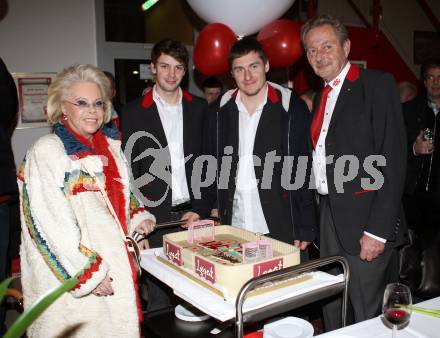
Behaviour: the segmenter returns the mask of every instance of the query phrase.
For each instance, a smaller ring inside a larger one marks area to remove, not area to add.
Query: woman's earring
[[[68,119],[67,115],[65,114],[63,114],[63,118],[62,116],[63,121],[67,121]]]

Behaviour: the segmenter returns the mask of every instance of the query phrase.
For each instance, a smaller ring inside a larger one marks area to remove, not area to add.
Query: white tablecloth
[[[319,335],[320,338],[361,338],[366,337],[383,338],[391,338],[392,330],[383,324],[381,316],[376,318],[358,323],[344,328]],[[412,313],[409,325],[403,329],[397,331],[397,338],[435,338],[440,337],[440,318],[425,315],[416,313]],[[440,309],[440,297],[419,303],[415,306],[432,309]]]
[[[221,321],[225,321],[235,317],[235,300],[226,300],[206,288],[187,278],[178,272],[158,260],[157,256],[163,256],[163,252],[162,248],[158,248],[143,251],[141,258],[141,267],[172,288],[175,294],[209,315]],[[243,308],[245,312],[284,300],[306,292],[326,287],[343,281],[343,275],[335,276],[320,272],[312,272],[312,279],[252,297],[246,300]]]

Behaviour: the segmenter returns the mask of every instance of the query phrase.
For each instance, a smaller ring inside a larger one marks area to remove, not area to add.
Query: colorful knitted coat
[[[56,124],[53,133],[42,137],[29,149],[19,173],[22,231],[21,260],[22,281],[25,308],[29,307],[42,295],[72,276],[78,277],[79,282],[73,290],[65,294],[46,310],[27,332],[29,337],[139,337],[141,315],[137,290],[137,284],[132,262],[126,249],[120,227],[111,214],[100,190],[85,168],[85,160],[88,167],[92,167],[101,181],[122,225],[124,233],[131,233],[142,220],[154,218],[130,191],[128,170],[116,130],[104,128],[93,137],[93,144],[61,124]],[[114,295],[103,297],[96,296],[91,293],[107,275],[113,278]]]

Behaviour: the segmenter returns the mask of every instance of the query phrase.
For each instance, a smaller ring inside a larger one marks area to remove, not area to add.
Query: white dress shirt
[[[265,234],[269,232],[268,226],[263,213],[258,190],[253,160],[253,151],[256,133],[263,108],[267,101],[267,85],[264,97],[264,101],[258,106],[253,114],[249,114],[241,99],[239,90],[235,101],[239,111],[239,162],[237,171],[236,186],[233,203],[232,218],[231,225],[243,228],[250,231]]]
[[[314,151],[313,152],[313,167],[315,178],[315,182],[318,193],[322,195],[328,195],[328,189],[326,173],[326,156],[325,141],[328,130],[333,112],[343,83],[350,67],[350,63],[348,62],[339,75],[333,80],[328,83],[332,88],[327,97],[327,99],[321,131]]]
[[[153,91],[153,100],[155,101],[167,141],[171,160],[171,172],[172,206],[177,205],[189,201],[190,197],[186,177],[183,144],[183,118],[182,97],[182,93],[179,87],[179,99],[177,105],[171,105],[165,102],[159,95],[154,86]]]
[[[328,195],[328,185],[326,173],[326,156],[325,141],[332,116],[339,94],[346,76],[350,68],[351,64],[348,62],[336,78],[325,85],[331,85],[332,89],[328,94],[321,131],[315,148],[313,152],[313,170],[315,178],[315,182],[318,193],[322,195]],[[368,232],[364,231],[365,234],[384,243],[387,241],[380,237],[374,235]]]

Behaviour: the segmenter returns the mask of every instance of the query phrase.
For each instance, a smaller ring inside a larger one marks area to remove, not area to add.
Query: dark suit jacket
[[[360,70],[356,67],[350,70],[342,86],[332,117],[325,142],[326,156],[333,155],[333,163],[326,165],[330,204],[337,234],[344,249],[350,254],[357,255],[360,251],[359,240],[365,231],[387,240],[387,248],[402,244],[405,232],[404,225],[400,222],[401,212],[401,199],[404,185],[406,162],[406,140],[399,96],[394,80],[391,75],[377,71]],[[386,166],[373,165],[385,179],[380,190],[369,190],[362,186],[362,179],[372,181],[372,176],[378,176],[363,163],[371,155],[382,155],[386,160]],[[335,183],[341,175],[343,157],[349,155],[358,158],[359,170],[355,178],[343,184],[343,192],[337,191]],[[314,107],[319,106],[316,101]]]
[[[417,97],[413,100],[405,103],[402,106],[403,114],[406,128],[408,145],[408,163],[405,187],[405,194],[414,194],[422,172],[423,165],[429,165],[430,156],[423,155],[415,156],[413,150],[413,145],[420,131],[429,128],[433,128],[435,116],[433,110],[428,105],[425,94]],[[439,139],[438,132],[435,137]]]
[[[135,181],[148,172],[152,175],[148,180],[145,176],[134,185],[139,188],[141,193],[149,202],[146,206],[149,211],[154,214],[158,223],[170,220],[171,205],[172,201],[170,156],[167,141],[157,108],[150,91],[143,97],[129,103],[121,109],[121,120],[122,140],[127,158],[131,165],[132,174]],[[194,160],[202,153],[203,110],[207,106],[205,101],[188,93],[183,91],[182,103],[183,107],[183,145],[185,157],[192,155],[185,165],[187,182],[191,200],[195,197],[191,188],[191,178]],[[162,246],[162,236],[166,233],[172,232],[172,229],[162,229],[154,232],[149,238],[151,247]],[[137,132],[147,132],[153,136],[142,136],[133,145],[131,154],[127,154],[127,144],[131,136]],[[147,155],[137,160],[136,157],[147,151]]]
[[[17,121],[18,106],[17,93],[14,81],[7,69],[1,58],[0,59],[0,179],[0,195],[13,195],[17,193],[16,175],[16,171],[14,159],[11,147],[11,137]]]
[[[256,133],[253,154],[261,160],[261,165],[255,165],[255,175],[259,183],[258,189],[264,215],[270,232],[269,236],[282,241],[292,243],[294,239],[313,241],[317,234],[317,226],[316,209],[313,192],[304,185],[300,190],[288,191],[282,186],[281,181],[283,161],[274,163],[271,185],[266,188],[262,187],[266,154],[275,151],[277,156],[289,155],[297,157],[301,155],[311,157],[307,144],[307,138],[310,121],[310,115],[304,102],[291,94],[289,113],[285,111],[282,105],[280,92],[269,85],[267,102],[263,109]],[[208,148],[207,152],[218,157],[217,165],[218,173],[222,172],[221,167],[231,158],[231,167],[226,186],[219,183],[218,187],[214,184],[203,192],[201,201],[195,201],[199,213],[204,214],[209,210],[213,202],[217,200],[219,211],[219,215],[223,224],[231,224],[233,203],[238,163],[239,135],[239,112],[235,101],[236,91],[228,102],[219,109],[219,101],[211,105],[207,114],[208,120],[206,144]],[[291,182],[294,182],[296,171],[296,160],[293,165]],[[225,151],[228,146],[232,148],[232,153]]]

